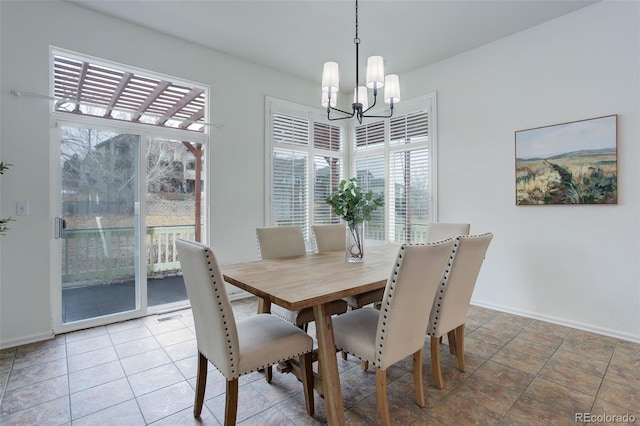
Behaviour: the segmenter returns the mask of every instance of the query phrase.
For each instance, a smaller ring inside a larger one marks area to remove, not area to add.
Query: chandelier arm
[[[354,111],[350,113],[334,107],[328,105],[327,110],[327,119],[331,121],[335,121],[340,120],[353,118],[355,114],[355,109]],[[341,113],[346,115],[342,117],[333,117],[333,119],[330,115],[332,110]]]
[[[327,110],[327,112],[334,111],[342,113],[352,117],[355,115],[355,109],[353,112],[349,112],[330,106]]]
[[[373,104],[367,108],[367,109],[362,112],[363,116],[364,116],[365,113],[375,107],[377,99],[377,88],[373,93],[374,97]]]
[[[324,93],[322,102],[326,102],[327,120],[334,121],[346,119],[355,117],[361,125],[363,118],[389,118],[393,116],[394,108],[394,97],[390,97],[390,109],[388,115],[367,115],[366,113],[371,110],[376,106],[378,89],[377,82],[374,82],[373,93],[373,103],[364,110],[363,109],[364,99],[359,99],[359,43],[360,45],[359,31],[358,0],[355,0],[355,36],[353,41],[355,45],[356,55],[356,80],[355,78],[356,86],[354,92],[354,101],[352,105],[352,112],[348,112],[331,106],[331,91],[334,86],[337,88],[338,83],[337,68],[337,64],[329,62],[325,63],[325,69],[328,64],[336,66],[334,67],[329,67],[329,71],[325,72],[323,68],[323,91],[328,87],[330,87],[325,100]],[[331,111],[345,115],[340,117],[331,117]],[[399,86],[397,76],[394,83]],[[329,85],[325,84],[325,77]],[[398,99],[400,95],[395,95]],[[394,90],[399,91],[398,87]]]
[[[390,105],[390,111],[388,115],[362,115],[363,118],[389,118],[393,116],[393,112],[394,106],[392,102]]]

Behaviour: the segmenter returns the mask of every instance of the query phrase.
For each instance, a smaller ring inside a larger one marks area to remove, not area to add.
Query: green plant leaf
[[[374,194],[372,191],[365,192],[358,186],[356,177],[340,182],[336,191],[325,198],[325,202],[331,206],[332,213],[340,217],[348,223],[358,223],[371,220],[371,213],[380,207],[384,206],[384,200],[383,196]]]

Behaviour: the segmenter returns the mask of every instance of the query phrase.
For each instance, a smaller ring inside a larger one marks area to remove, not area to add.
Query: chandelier
[[[352,111],[348,112],[337,108],[337,94],[339,90],[339,77],[338,64],[334,62],[325,62],[323,67],[322,82],[322,94],[321,105],[327,109],[327,118],[332,121],[355,117],[361,125],[363,118],[371,117],[376,118],[390,118],[393,114],[394,104],[400,101],[400,95],[399,78],[397,74],[390,74],[384,77],[384,62],[382,56],[372,56],[367,59],[366,86],[359,86],[359,47],[360,41],[358,29],[358,0],[355,1],[355,35],[354,42],[356,49],[356,85],[353,98]],[[378,89],[384,87],[384,102],[390,105],[390,111],[388,115],[371,115],[367,114],[376,104]],[[371,106],[368,105],[368,88],[373,90],[373,102]],[[336,117],[331,117],[332,110],[343,115]]]

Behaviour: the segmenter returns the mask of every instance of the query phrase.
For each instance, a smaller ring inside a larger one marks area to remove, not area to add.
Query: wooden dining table
[[[329,310],[330,302],[384,287],[390,275],[399,249],[399,245],[383,244],[366,248],[365,261],[357,263],[346,262],[344,251],[318,253],[286,258],[267,259],[224,265],[222,269],[225,281],[259,297],[259,312],[269,312],[272,302],[289,310],[313,309],[318,346],[319,372],[320,389],[325,401],[328,425],[345,425],[345,420],[331,316]]]

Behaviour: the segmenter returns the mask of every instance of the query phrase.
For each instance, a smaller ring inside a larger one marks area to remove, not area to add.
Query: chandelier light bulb
[[[355,0],[355,36],[353,40],[355,45],[356,77],[353,101],[350,111],[337,108],[337,93],[339,89],[339,77],[338,64],[334,62],[325,62],[323,68],[321,105],[326,109],[327,119],[331,121],[355,118],[361,125],[363,118],[389,118],[393,116],[394,110],[394,105],[400,101],[400,95],[399,78],[397,74],[384,75],[384,61],[382,56],[372,56],[367,59],[366,84],[361,87],[359,77],[359,47],[360,41],[358,29],[358,0]],[[384,102],[390,104],[389,111],[381,114],[374,114],[379,89],[384,87]],[[369,107],[367,88],[373,89],[373,101]],[[338,114],[332,117],[332,113]]]
[[[322,82],[322,92],[329,92],[330,89],[332,95],[337,93],[339,90],[339,70],[337,62],[325,62],[323,67]]]
[[[321,103],[322,107],[326,108],[329,102],[329,98],[328,97],[329,93],[324,91],[322,91]],[[332,107],[336,107],[337,103],[337,95],[333,95],[332,91],[332,96],[330,102],[330,106]]]
[[[368,58],[367,64],[366,81],[366,86],[371,89],[375,88],[379,88],[383,87],[384,83],[384,62],[382,56],[372,56]]]
[[[367,87],[365,86],[360,86],[356,89],[354,89],[354,103],[358,102],[358,103],[362,104],[362,110],[366,110],[368,107],[368,100]]]
[[[396,74],[390,74],[385,77],[384,98],[385,103],[392,104],[397,104],[400,100],[400,93],[399,76]]]

